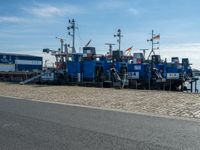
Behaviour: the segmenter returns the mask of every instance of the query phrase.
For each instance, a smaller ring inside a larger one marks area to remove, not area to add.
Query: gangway
[[[115,68],[111,68],[110,70],[114,80],[113,81],[113,86],[116,87],[120,87],[120,89],[122,85],[122,81],[116,69]]]
[[[40,75],[35,76],[24,81],[23,81],[19,83],[23,85],[29,83],[30,83],[40,78],[43,74],[38,74]]]
[[[125,73],[123,77],[122,84],[122,88],[126,87],[124,86],[127,85],[127,74]]]

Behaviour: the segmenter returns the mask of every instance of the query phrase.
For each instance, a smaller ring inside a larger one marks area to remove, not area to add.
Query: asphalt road
[[[47,103],[1,97],[0,98],[0,150],[129,150],[200,150],[200,122],[197,121],[181,120],[136,114],[119,112],[88,108],[81,107]]]

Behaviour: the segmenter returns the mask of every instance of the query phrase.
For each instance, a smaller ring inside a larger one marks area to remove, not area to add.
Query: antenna
[[[159,41],[155,43],[154,41],[156,40],[160,40],[160,34],[156,35],[155,33],[154,35],[154,30],[152,30],[151,37],[151,39],[147,40],[147,42],[151,42],[151,46],[152,45],[151,51],[147,59],[149,60],[150,57],[153,52],[153,55],[155,55],[155,51],[153,51],[159,48],[154,48],[154,44],[155,45],[159,44]]]
[[[118,49],[120,52],[121,48],[121,37],[123,37],[123,35],[121,33],[121,29],[118,29],[117,34],[113,36],[118,38],[117,41],[119,45],[119,49]]]
[[[56,39],[59,39],[61,44],[61,49],[60,47],[61,52],[63,52],[64,42],[66,39],[60,37],[56,37]]]
[[[90,40],[86,43],[85,47],[88,47],[91,42],[91,40]]]
[[[112,46],[116,44],[110,43],[106,43],[104,44],[109,46],[109,54],[112,55]]]

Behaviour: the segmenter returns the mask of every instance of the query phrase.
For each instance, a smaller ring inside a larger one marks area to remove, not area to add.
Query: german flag
[[[131,51],[133,46],[125,50],[127,53],[127,51]]]
[[[155,36],[152,38],[155,40],[160,40],[160,34],[159,34]]]

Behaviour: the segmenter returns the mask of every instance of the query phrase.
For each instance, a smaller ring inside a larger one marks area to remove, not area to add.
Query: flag
[[[157,35],[152,38],[155,40],[159,40],[160,38],[160,34]]]
[[[126,52],[129,51],[131,51],[133,46],[127,49],[126,48]]]
[[[131,51],[133,46],[131,47],[129,47],[129,48],[125,50],[125,52],[127,55],[131,55]]]

